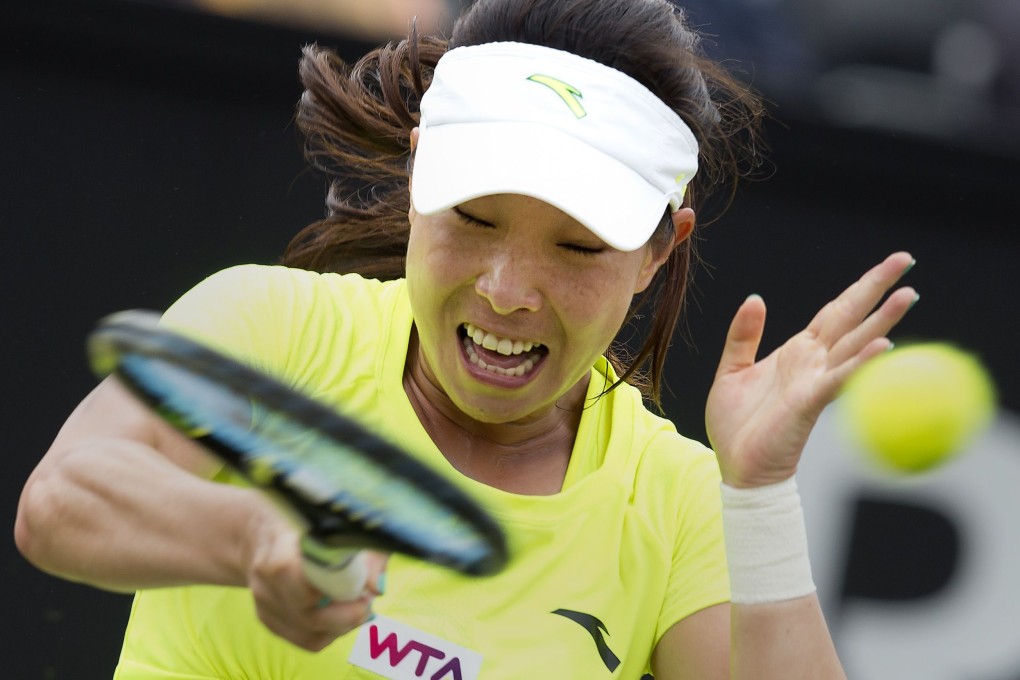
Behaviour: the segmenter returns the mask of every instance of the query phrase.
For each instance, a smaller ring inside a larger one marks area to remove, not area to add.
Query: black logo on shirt
[[[600,657],[611,673],[620,665],[620,660],[609,648],[602,633],[608,634],[606,627],[599,619],[589,614],[566,609],[556,609],[553,613],[564,617],[576,623],[586,630],[592,636]]]

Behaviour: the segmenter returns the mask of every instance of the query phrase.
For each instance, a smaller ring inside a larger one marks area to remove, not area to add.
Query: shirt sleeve
[[[160,323],[303,391],[322,380],[323,362],[334,370],[342,370],[349,352],[326,351],[341,347],[351,348],[357,335],[356,319],[361,310],[351,309],[346,300],[371,299],[362,293],[366,282],[356,276],[342,277],[277,266],[239,265],[213,274],[184,294],[166,310]]]
[[[186,292],[165,311],[160,324],[243,362],[263,370],[270,370],[277,361],[273,347],[283,344],[278,338],[280,333],[286,334],[289,326],[280,319],[276,301],[286,295],[282,289],[292,287],[287,278],[275,273],[272,267],[253,265],[240,265],[223,270],[211,275]],[[269,328],[275,329],[272,335],[265,330]]]
[[[671,571],[656,631],[656,642],[677,622],[696,612],[713,605],[729,601],[730,593],[721,515],[720,480],[718,466],[713,451],[691,442],[694,449],[686,454],[684,468],[673,491],[677,509]]]

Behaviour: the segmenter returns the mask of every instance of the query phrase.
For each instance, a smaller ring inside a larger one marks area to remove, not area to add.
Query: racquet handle
[[[304,564],[305,575],[313,585],[335,601],[350,601],[358,599],[363,595],[368,578],[368,568],[362,552],[348,548],[336,548],[324,546],[308,536],[303,536],[301,546],[305,557]]]

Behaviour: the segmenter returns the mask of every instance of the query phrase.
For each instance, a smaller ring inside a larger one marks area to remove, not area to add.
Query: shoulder
[[[681,522],[695,514],[714,511],[718,506],[720,474],[715,453],[702,443],[679,434],[670,422],[669,425],[649,430],[636,461],[636,471],[634,479],[636,497],[643,498],[649,507],[672,511],[662,513],[663,517],[672,516]]]
[[[610,455],[619,455],[627,460],[622,463],[637,472],[638,476],[654,476],[661,473],[708,475],[718,472],[714,452],[702,443],[679,433],[673,421],[650,410],[638,389],[624,383],[609,392],[598,396],[600,391],[615,382],[616,375],[606,361],[602,360],[594,368],[592,374],[593,387],[589,391],[589,399],[594,399],[593,407],[600,411],[599,417],[605,445],[611,449]]]
[[[601,397],[603,445],[607,447],[607,462],[624,471],[620,478],[631,485],[630,498],[635,507],[669,522],[672,527],[662,527],[669,535],[676,529],[674,521],[701,510],[711,513],[718,505],[720,475],[715,454],[707,445],[679,433],[673,421],[650,411],[636,387],[621,385]],[[593,377],[611,384],[615,376],[607,365],[596,366]]]
[[[164,314],[164,322],[178,326],[185,326],[227,317],[243,317],[252,325],[267,325],[297,319],[312,312],[321,312],[325,317],[340,316],[353,306],[372,307],[397,298],[403,289],[403,280],[384,282],[354,274],[321,273],[275,265],[244,264],[231,267],[212,274],[182,295]]]
[[[340,357],[371,342],[390,327],[406,296],[402,280],[384,282],[351,274],[327,274],[280,266],[247,264],[231,267],[214,273],[189,290],[165,311],[162,323],[271,373],[299,376],[315,367],[302,365],[313,358],[324,361],[331,357]]]
[[[399,287],[402,281],[383,282],[378,280],[365,278],[357,274],[322,273],[278,265],[243,264],[230,267],[216,272],[204,279],[185,294],[182,299],[196,298],[224,302],[237,302],[250,301],[255,304],[266,304],[278,299],[291,299],[304,296],[312,297],[323,294],[368,297],[382,293],[385,289]]]

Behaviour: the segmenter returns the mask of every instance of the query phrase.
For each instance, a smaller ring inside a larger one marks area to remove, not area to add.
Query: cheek
[[[638,286],[640,273],[640,261],[629,253],[621,254],[617,258],[608,260],[598,266],[573,270],[569,279],[568,295],[576,302],[576,306],[582,308],[597,308],[606,311],[610,317],[623,317],[629,307]]]
[[[465,250],[452,231],[439,221],[432,218],[420,218],[411,226],[407,248],[406,267],[408,280],[428,281],[431,286],[451,285],[462,276],[465,265],[465,257],[459,256]]]
[[[409,238],[405,263],[405,276],[408,283],[408,292],[412,310],[419,332],[427,337],[432,333],[428,321],[434,317],[434,309],[439,303],[441,284],[435,278],[435,271],[443,271],[430,262],[431,256],[427,240],[421,238],[422,227],[412,228]]]
[[[560,300],[562,313],[572,327],[583,335],[589,337],[591,342],[599,346],[600,353],[613,340],[627,316],[632,300],[632,279],[617,272],[603,272],[590,276],[576,276],[571,278],[568,285],[563,288]]]
[[[419,222],[412,224],[408,242],[405,271],[411,308],[423,347],[435,347],[449,337],[449,324],[457,307],[457,302],[463,299],[464,289],[470,278],[462,256],[457,255],[465,250],[456,246],[448,236],[449,231],[441,225],[419,218]]]
[[[436,244],[435,231],[426,224],[412,225],[409,237],[405,265],[406,277],[411,286],[412,290],[426,291],[434,289],[442,283],[438,278],[446,269],[440,259],[443,254],[443,249]]]
[[[604,343],[599,351],[604,351],[617,335],[628,316],[635,295],[638,291],[644,259],[639,253],[619,253],[619,257],[575,280],[573,288],[575,303],[574,308],[580,316],[574,318],[581,326],[598,335],[598,339],[593,341]]]

